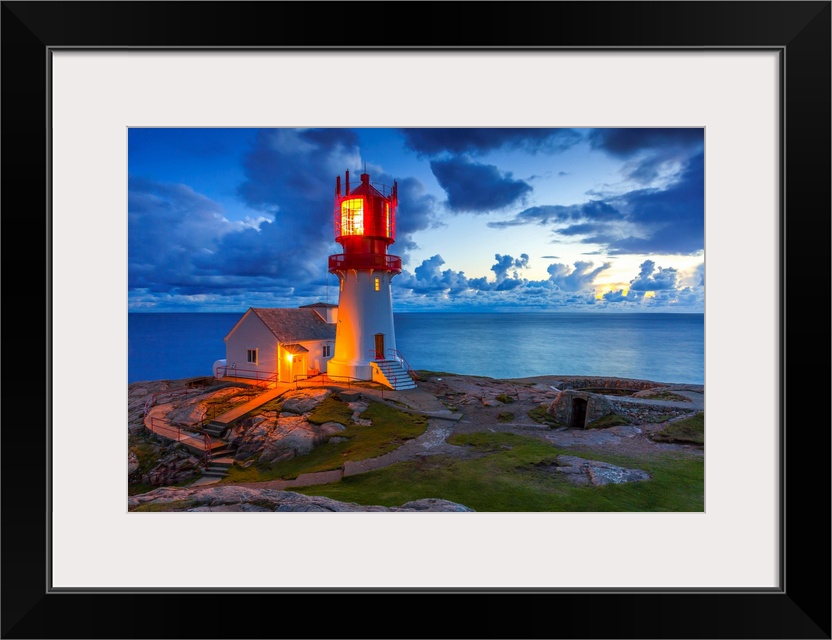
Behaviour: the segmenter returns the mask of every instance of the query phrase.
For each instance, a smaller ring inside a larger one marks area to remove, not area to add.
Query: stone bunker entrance
[[[569,427],[575,429],[584,429],[587,415],[587,401],[585,398],[577,397],[573,397],[571,409]]]

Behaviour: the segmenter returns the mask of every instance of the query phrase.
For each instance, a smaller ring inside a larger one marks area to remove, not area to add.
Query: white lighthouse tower
[[[344,253],[329,256],[329,271],[337,276],[339,281],[339,299],[334,356],[327,365],[327,374],[336,379],[343,377],[361,380],[375,380],[394,389],[415,388],[406,363],[396,348],[391,289],[392,278],[401,272],[401,258],[387,253],[388,246],[395,242],[395,220],[397,204],[397,182],[391,187],[371,183],[368,173],[360,174],[360,183],[351,191],[349,174],[347,170],[342,193],[340,175],[336,179],[335,204],[335,241],[342,245]]]

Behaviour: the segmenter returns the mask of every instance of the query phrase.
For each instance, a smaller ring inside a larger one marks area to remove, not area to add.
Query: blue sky
[[[337,302],[337,279],[327,272],[327,255],[343,252],[333,237],[333,208],[336,177],[348,170],[355,181],[366,166],[372,182],[398,183],[397,237],[389,252],[403,257],[403,272],[393,279],[394,311],[487,311],[704,312],[704,129],[696,128],[548,129],[544,128],[364,129],[132,128],[128,139],[128,305],[130,311],[242,312],[251,307],[292,307],[319,301]]]

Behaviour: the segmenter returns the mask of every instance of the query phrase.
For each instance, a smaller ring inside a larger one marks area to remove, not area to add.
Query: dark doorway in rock
[[[570,423],[570,428],[584,429],[585,425],[587,409],[587,401],[582,398],[573,398]]]

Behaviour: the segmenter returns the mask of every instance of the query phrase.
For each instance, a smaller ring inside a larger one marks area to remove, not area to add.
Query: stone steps
[[[214,421],[213,420],[202,428],[204,432],[213,437],[221,437],[222,433],[228,428],[228,425]]]
[[[234,465],[236,461],[234,457],[234,450],[226,446],[219,449],[212,451],[212,457],[203,471],[203,477],[220,478],[224,477],[228,474],[228,470]]]
[[[406,369],[402,365],[398,360],[377,360],[374,363],[387,381],[389,386],[395,390],[400,390],[415,389],[416,385]]]

